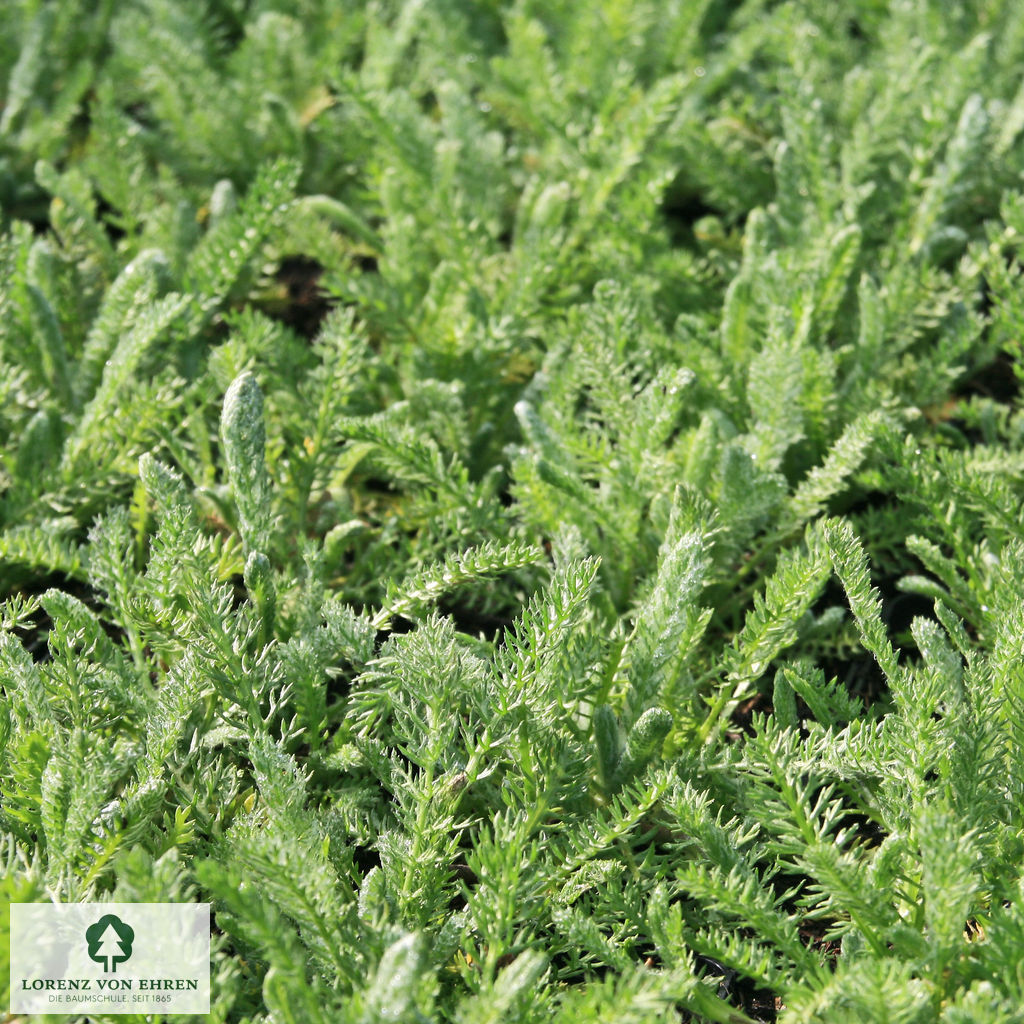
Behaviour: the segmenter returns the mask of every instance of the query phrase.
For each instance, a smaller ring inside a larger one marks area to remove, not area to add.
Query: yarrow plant
[[[0,77],[0,890],[10,902],[201,902],[213,904],[212,1022],[377,1022],[1014,1022],[1024,1006],[1024,526],[1024,421],[1019,408],[1024,264],[1024,9],[1009,0],[796,3],[654,0],[333,3],[326,0],[138,0],[124,4],[4,0]]]

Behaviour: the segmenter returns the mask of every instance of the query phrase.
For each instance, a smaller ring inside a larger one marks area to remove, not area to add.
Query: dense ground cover
[[[1024,1002],[1024,535],[1018,369],[1024,320],[1024,7],[1011,1],[544,1],[137,0],[96,4],[2,0],[0,11],[0,815],[4,901],[205,901],[214,904],[213,1021],[817,1021],[1018,1022]]]

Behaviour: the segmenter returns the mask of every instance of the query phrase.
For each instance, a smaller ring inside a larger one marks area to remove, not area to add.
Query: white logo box
[[[129,903],[34,904],[16,903],[11,904],[10,992],[12,1013],[189,1013],[204,1014],[210,1011],[210,904]]]

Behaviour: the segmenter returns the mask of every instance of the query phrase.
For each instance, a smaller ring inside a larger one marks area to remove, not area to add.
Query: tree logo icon
[[[85,937],[88,944],[88,955],[92,960],[103,964],[105,973],[116,972],[116,964],[126,962],[132,955],[132,944],[135,936],[132,928],[115,915],[109,914],[102,917],[85,931]]]

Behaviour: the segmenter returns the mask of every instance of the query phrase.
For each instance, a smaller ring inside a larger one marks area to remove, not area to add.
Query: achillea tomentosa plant
[[[309,0],[8,3],[0,67],[0,813],[5,901],[202,901],[214,904],[213,1021],[435,1021],[1012,1022],[1024,1004],[1024,640],[1023,420],[1016,404],[1022,322],[1024,13],[1019,4],[683,2],[339,4]]]

